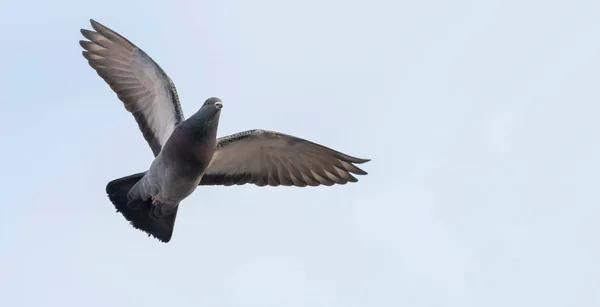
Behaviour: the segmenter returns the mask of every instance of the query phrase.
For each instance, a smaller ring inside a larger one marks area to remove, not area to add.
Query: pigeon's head
[[[218,112],[223,106],[222,102],[220,99],[215,97],[211,97],[206,100],[203,105],[202,108],[207,108],[216,109]]]
[[[189,119],[190,122],[206,127],[211,127],[216,128],[218,125],[220,114],[221,109],[223,105],[221,99],[214,97],[212,97],[207,99],[199,110],[193,115]]]
[[[198,112],[198,113],[202,115],[202,118],[204,118],[204,120],[210,120],[215,117],[218,118],[220,114],[220,111],[223,106],[222,102],[219,98],[213,97],[211,97],[206,100]]]

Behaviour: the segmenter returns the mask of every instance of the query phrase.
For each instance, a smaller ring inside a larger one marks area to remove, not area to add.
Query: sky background
[[[210,1],[23,1],[4,2],[0,10],[1,170],[2,202],[0,206],[0,306],[257,306],[340,307],[435,306],[480,307],[533,306],[600,306],[600,195],[599,89],[600,73],[600,1],[504,0],[474,1],[232,0]],[[105,196],[105,186],[110,180],[147,169],[153,157],[133,119],[116,96],[81,56],[79,28],[88,28],[91,17],[135,42],[164,68],[176,84],[186,116],[193,114],[210,95],[224,100],[218,135],[222,136],[253,128],[276,130],[318,142],[354,156],[371,159],[357,184],[317,188],[201,187],[181,204],[172,242],[163,244],[130,227]]]

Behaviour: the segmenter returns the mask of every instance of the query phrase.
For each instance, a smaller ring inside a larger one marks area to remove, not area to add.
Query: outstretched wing
[[[311,186],[341,184],[358,181],[352,174],[366,175],[367,173],[354,165],[371,161],[353,157],[315,143],[296,137],[272,131],[260,130],[250,130],[218,139],[217,149],[204,175],[201,180],[200,185],[239,185],[250,183],[259,186]]]
[[[123,103],[127,111],[132,113],[144,137],[150,146],[155,156],[159,153],[162,147],[175,128],[184,118],[175,86],[172,81],[159,65],[142,50],[122,36],[94,20],[90,20],[92,27],[95,31],[81,29],[81,34],[90,41],[81,40],[80,45],[84,48],[83,55],[88,61],[90,65],[109,85]]]

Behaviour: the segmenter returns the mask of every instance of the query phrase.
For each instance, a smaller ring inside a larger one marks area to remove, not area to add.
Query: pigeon
[[[90,18],[93,30],[81,29],[81,34],[88,40],[80,40],[83,56],[100,77],[107,83],[134,118],[154,155],[154,159],[146,171],[110,181],[106,187],[106,193],[114,206],[132,226],[165,243],[171,240],[180,203],[200,186],[226,186],[252,184],[259,186],[292,186],[299,187],[341,184],[358,181],[353,175],[367,175],[357,165],[371,160],[353,157],[316,143],[284,133],[261,129],[255,129],[217,138],[217,131],[223,103],[218,97],[207,98],[195,114],[185,120],[174,83],[161,67],[141,49],[124,37]]]

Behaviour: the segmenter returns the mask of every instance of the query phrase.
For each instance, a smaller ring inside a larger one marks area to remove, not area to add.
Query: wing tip
[[[356,169],[347,170],[348,172],[358,175],[368,175],[368,172],[367,172],[360,168],[355,166]]]
[[[340,158],[342,158],[347,162],[349,162],[357,164],[361,164],[366,163],[371,161],[371,159],[359,158],[343,154],[344,156]]]
[[[92,42],[87,40],[79,40],[79,45],[84,49],[89,51],[89,50],[91,47]]]
[[[98,34],[97,32],[87,29],[82,29],[84,28],[80,29],[80,33],[87,39],[90,41],[94,41],[93,37]]]
[[[107,27],[93,19],[90,19],[90,23],[93,29],[98,32],[102,32],[102,30],[107,29]]]
[[[81,33],[85,36],[86,36],[86,33],[101,33],[103,29],[108,29],[107,27],[102,24],[91,18],[89,20],[91,26],[94,31],[86,29],[80,29]]]

